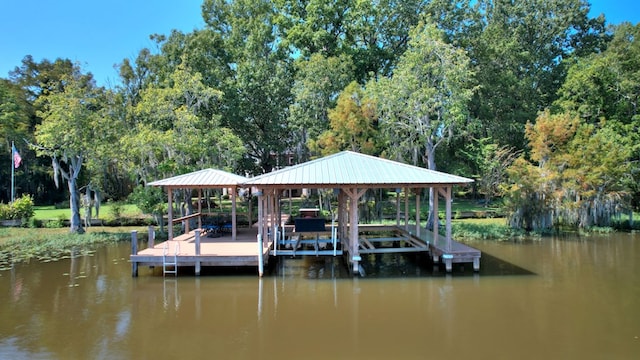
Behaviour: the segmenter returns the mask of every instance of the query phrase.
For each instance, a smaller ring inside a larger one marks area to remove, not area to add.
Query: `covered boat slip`
[[[454,185],[465,185],[473,181],[470,179],[353,152],[347,151],[279,170],[250,179],[243,185],[258,188],[258,239],[271,239],[275,233],[274,255],[313,254],[320,251],[327,255],[333,255],[333,245],[320,249],[322,243],[329,245],[327,240],[321,241],[321,231],[305,241],[314,245],[313,249],[300,252],[295,234],[287,237],[287,231],[267,219],[279,217],[281,197],[291,189],[332,189],[338,198],[338,209],[333,215],[331,230],[331,244],[339,242],[339,248],[346,257],[351,271],[354,275],[359,273],[361,254],[381,252],[401,252],[429,251],[435,260],[444,263],[450,272],[453,263],[472,262],[475,270],[479,270],[480,251],[454,241],[451,232],[451,215],[452,189]],[[371,237],[361,236],[364,226],[359,224],[359,204],[368,189],[394,189],[405,194],[404,230],[401,226],[401,204],[397,201],[396,228],[400,233],[394,241],[401,241],[410,246],[385,248],[375,245],[381,243],[375,235]],[[416,209],[420,209],[421,191],[427,190],[432,191],[434,208],[438,209],[438,197],[444,198],[445,203],[444,236],[435,236],[429,234],[439,234],[439,221],[434,221],[431,231],[421,229],[420,210],[415,213],[415,229],[408,225],[408,194],[412,192],[416,195]]]

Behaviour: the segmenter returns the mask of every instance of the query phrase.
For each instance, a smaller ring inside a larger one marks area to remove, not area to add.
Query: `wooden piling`
[[[264,268],[264,261],[263,254],[264,248],[262,236],[259,232],[257,236],[258,252],[258,266],[259,276],[261,277],[263,276]]]
[[[131,252],[132,256],[137,254],[137,230],[132,230],[131,233]],[[132,261],[132,277],[137,277],[138,275],[138,264],[136,261]]]
[[[201,254],[201,237],[200,230],[198,229],[196,230],[195,231],[195,254],[196,258],[195,263],[195,275],[199,277],[201,270],[201,263],[199,259],[199,257]]]
[[[153,226],[149,226],[148,229],[148,248],[153,248],[155,244],[155,230]]]

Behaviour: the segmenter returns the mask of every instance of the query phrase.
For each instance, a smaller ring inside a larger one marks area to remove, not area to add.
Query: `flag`
[[[13,156],[14,168],[18,168],[20,165],[22,161],[22,159],[19,153],[15,147],[16,146],[12,144],[12,150]]]

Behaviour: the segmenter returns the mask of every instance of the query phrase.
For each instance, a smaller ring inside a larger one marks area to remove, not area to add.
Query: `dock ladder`
[[[163,254],[163,277],[167,274],[174,274],[176,277],[178,268],[177,263],[177,256],[179,252],[179,243],[176,241],[175,252],[172,257],[169,253],[169,243],[168,240],[165,244]],[[167,268],[172,267],[172,270]],[[170,259],[173,258],[173,261]]]

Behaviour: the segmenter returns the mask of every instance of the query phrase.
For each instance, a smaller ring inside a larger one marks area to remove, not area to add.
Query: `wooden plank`
[[[173,220],[174,223],[186,220],[197,217],[201,216],[201,213],[197,212],[195,213],[178,218],[174,219]]]
[[[360,252],[361,254],[380,253],[407,253],[424,252],[428,252],[429,250],[425,248],[407,247],[405,248],[383,248],[365,249],[361,249]]]
[[[294,250],[283,249],[283,250],[279,249],[277,252],[277,256],[295,256],[300,255],[300,256],[304,255],[323,256],[335,256],[344,254],[342,250],[305,250],[303,249],[294,251]],[[274,255],[273,250],[269,254]]]
[[[363,243],[367,249],[375,249],[375,246],[365,237],[360,237],[361,242],[361,246]]]

